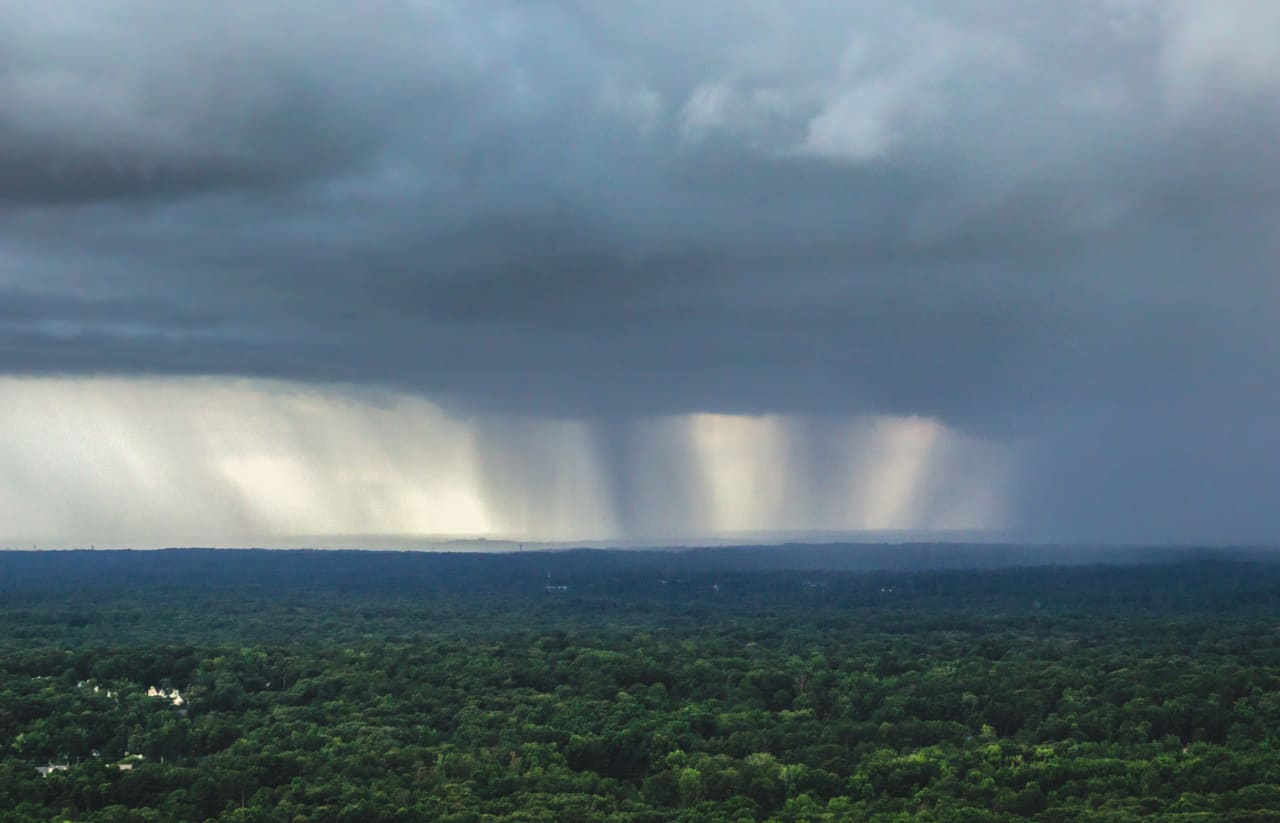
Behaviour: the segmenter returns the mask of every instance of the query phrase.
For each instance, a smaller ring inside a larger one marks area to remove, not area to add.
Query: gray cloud
[[[0,369],[12,373],[222,374],[395,386],[468,411],[564,416],[598,421],[603,452],[626,454],[620,420],[691,412],[927,415],[988,439],[1025,446],[1027,477],[1013,516],[1031,533],[1104,538],[1110,535],[1280,536],[1280,517],[1269,511],[1280,444],[1259,422],[1279,413],[1275,220],[1280,214],[1279,10],[1267,0],[911,3],[749,2],[606,4],[570,2],[291,2],[201,9],[146,0],[84,3],[0,3]],[[1205,487],[1170,478],[1205,474]]]

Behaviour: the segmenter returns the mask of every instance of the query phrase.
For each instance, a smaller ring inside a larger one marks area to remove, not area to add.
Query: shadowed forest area
[[[1144,565],[1103,565],[1084,555],[1084,565],[993,567],[1033,559],[987,554],[991,569],[920,568],[978,563],[982,548],[908,547],[892,567],[890,547],[795,547],[684,552],[577,552],[486,555],[338,552],[0,552],[0,820],[485,821],[1131,820],[1206,821],[1280,819],[1280,566],[1240,554],[1165,553]]]

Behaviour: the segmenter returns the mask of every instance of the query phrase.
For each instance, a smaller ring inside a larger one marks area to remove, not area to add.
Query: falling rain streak
[[[1011,461],[1008,451],[961,435],[929,419],[914,417],[838,419],[703,414],[608,422],[453,415],[419,397],[242,380],[14,379],[0,380],[0,431],[0,519],[6,526],[4,545],[278,545],[301,534],[367,546],[412,536],[482,536],[529,540],[634,540],[794,531],[926,530],[993,530],[1005,526],[1001,499]]]

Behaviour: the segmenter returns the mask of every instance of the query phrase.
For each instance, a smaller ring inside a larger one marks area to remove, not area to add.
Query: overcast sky
[[[95,523],[117,540],[201,542],[200,531],[239,517],[229,534],[348,530],[503,533],[569,537],[802,528],[997,528],[1043,540],[1274,542],[1280,539],[1280,5],[1272,0],[1070,0],[581,2],[573,0],[286,0],[197,4],[167,0],[0,1],[0,420],[0,535],[93,534]],[[208,487],[176,515],[164,483],[176,454]],[[368,510],[311,528],[305,520],[358,487]],[[331,423],[318,433],[297,420],[300,400]],[[412,444],[472,442],[466,459]],[[74,455],[95,455],[97,475],[79,475]],[[49,459],[49,441],[76,444],[63,462]],[[410,488],[436,502],[388,502]],[[239,439],[209,440],[211,418]],[[139,486],[121,490],[122,465]]]

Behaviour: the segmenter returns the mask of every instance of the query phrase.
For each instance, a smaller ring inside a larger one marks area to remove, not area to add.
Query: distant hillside
[[[224,585],[252,585],[336,589],[369,588],[448,590],[536,589],[546,583],[548,573],[554,582],[580,585],[621,575],[661,578],[690,574],[772,572],[903,572],[934,570],[987,569],[1040,566],[1143,565],[1209,558],[1259,560],[1270,556],[1257,553],[1157,548],[1055,548],[954,544],[875,545],[871,544],[786,545],[647,550],[585,549],[499,553],[185,549],[150,551],[114,551],[0,552],[0,591],[136,586],[205,587]]]

